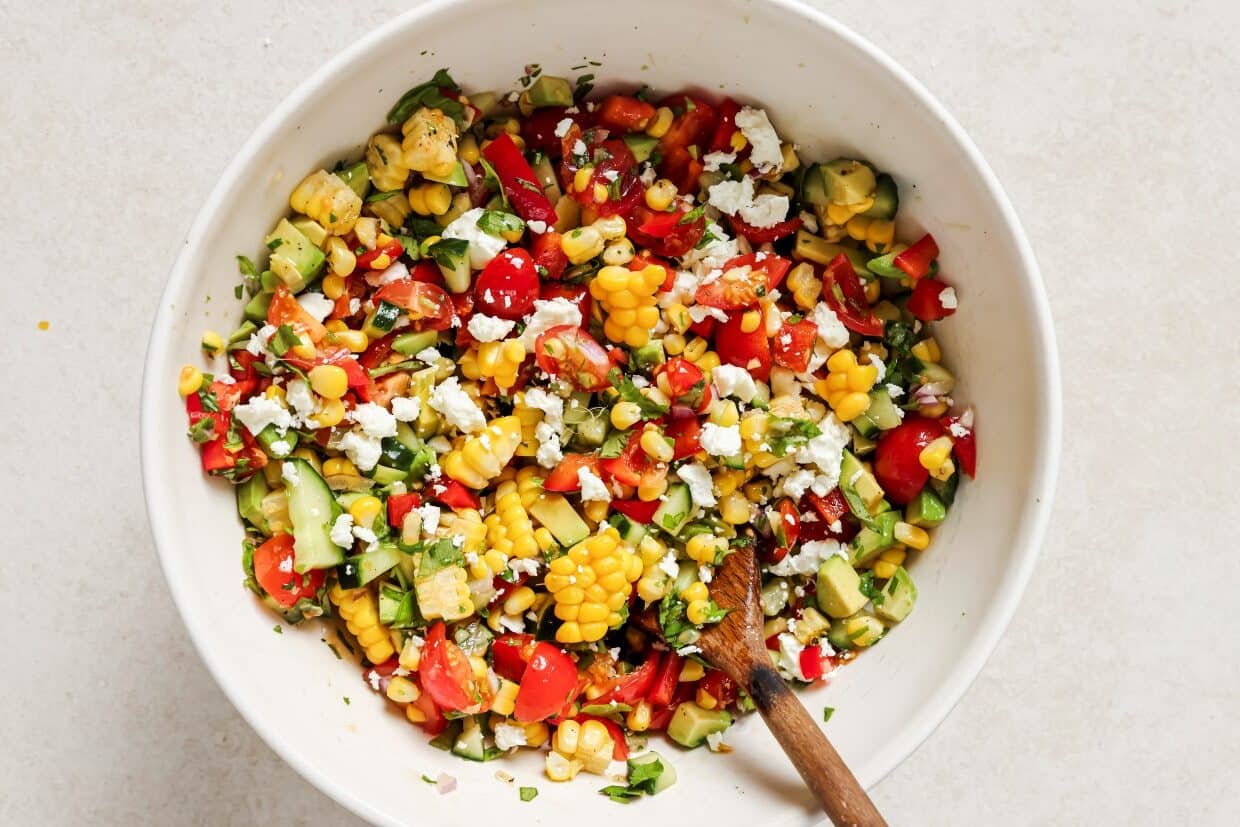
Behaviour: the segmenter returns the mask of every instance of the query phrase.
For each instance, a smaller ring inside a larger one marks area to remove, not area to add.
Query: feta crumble
[[[359,425],[367,436],[379,438],[396,436],[397,420],[393,414],[383,407],[375,403],[364,403],[356,406],[350,414],[350,419]]]
[[[479,342],[489,342],[502,340],[515,327],[515,321],[486,315],[479,313],[470,317],[467,328],[471,336]]]
[[[802,543],[796,553],[786,555],[782,560],[768,567],[770,573],[780,576],[811,575],[817,572],[823,561],[834,555],[848,556],[846,551],[841,552],[841,544],[833,538]]]
[[[392,413],[396,420],[400,422],[413,422],[419,418],[421,411],[421,397],[394,397],[392,400]]]
[[[811,314],[811,319],[817,325],[819,338],[830,347],[837,349],[847,346],[849,342],[849,332],[829,305],[824,302],[820,302],[814,308]]]
[[[453,376],[436,386],[430,395],[429,402],[430,406],[441,413],[446,421],[465,433],[471,433],[485,429],[486,421],[483,412],[469,395],[461,387],[457,378]]]
[[[335,303],[320,292],[304,293],[296,298],[299,306],[317,321],[321,323],[333,310]]]
[[[943,308],[949,310],[954,310],[958,308],[958,299],[953,287],[945,287],[939,294],[939,301]]]
[[[681,466],[677,471],[678,477],[689,486],[691,498],[694,505],[702,507],[709,507],[718,504],[713,492],[713,482],[708,470],[699,462],[692,462]]]
[[[381,455],[381,439],[353,430],[346,433],[341,437],[338,447],[345,452],[349,459],[359,470],[366,471],[373,469]]]
[[[712,369],[711,376],[713,382],[721,397],[732,396],[743,402],[751,402],[756,394],[756,384],[751,374],[742,368],[731,365],[721,365]]]
[[[610,502],[612,498],[610,492],[602,479],[587,466],[583,466],[578,469],[577,477],[581,487],[581,500],[586,501],[599,501]]]
[[[294,463],[288,462],[283,462],[281,469],[281,477],[288,485],[297,486],[300,482],[298,469]]]
[[[776,172],[782,169],[783,159],[780,139],[764,110],[746,106],[735,115],[735,124],[749,143],[751,148],[749,159],[761,173]]]
[[[738,155],[734,152],[729,152],[717,151],[706,154],[703,158],[704,170],[708,172],[719,171],[723,165],[731,164],[735,163]]]
[[[440,523],[442,511],[440,507],[432,504],[424,504],[415,508],[421,518],[422,526],[422,531],[424,535],[433,535],[438,528]]]
[[[233,414],[246,428],[250,433],[256,436],[267,427],[273,425],[282,434],[292,425],[292,417],[288,410],[276,400],[263,395],[256,395],[247,402],[234,407]]]
[[[533,313],[525,318],[526,327],[519,339],[529,352],[533,351],[538,337],[548,329],[561,325],[580,326],[582,319],[580,309],[566,298],[559,297],[549,300],[535,300]]]
[[[741,439],[738,425],[725,427],[709,422],[702,427],[700,438],[700,445],[707,454],[714,456],[729,457],[740,453],[741,447]]]
[[[338,546],[345,549],[352,549],[354,539],[353,532],[353,516],[346,512],[338,516],[331,527],[330,534],[330,538],[333,543]]]
[[[473,270],[482,270],[505,248],[506,243],[503,238],[489,234],[477,225],[485,210],[479,206],[465,212],[450,223],[442,232],[442,238],[461,239],[467,241],[470,265]]]

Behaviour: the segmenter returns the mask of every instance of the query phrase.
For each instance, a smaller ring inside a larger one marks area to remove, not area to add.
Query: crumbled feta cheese
[[[842,521],[836,518],[828,527],[832,533],[841,533],[843,529]],[[847,556],[843,546],[841,546],[841,556]]]
[[[460,386],[458,379],[454,376],[435,386],[429,398],[430,406],[441,413],[446,421],[466,434],[482,430],[486,425],[485,417],[482,411],[470,396]]]
[[[681,466],[677,471],[678,477],[689,486],[691,498],[694,505],[702,507],[709,507],[718,504],[713,492],[713,483],[708,470],[700,462],[692,462]]]
[[[214,377],[214,381],[218,382],[224,385],[232,385],[236,384],[236,379],[228,373],[221,373]]]
[[[739,181],[723,181],[709,188],[709,203],[727,215],[738,216],[749,225],[760,228],[771,227],[785,220],[789,207],[789,200],[787,196],[770,194],[755,195],[753,179],[746,176]]]
[[[370,685],[373,691],[377,692],[380,690],[381,682],[381,677],[377,672],[377,671],[373,669],[366,673],[366,678]]]
[[[649,187],[654,184],[657,178],[657,173],[653,166],[648,163],[645,163],[642,168],[639,178],[646,187]]]
[[[845,347],[849,341],[849,332],[828,304],[821,302],[814,307],[810,318],[817,325],[819,337],[829,346],[836,349]]]
[[[477,313],[470,317],[467,328],[471,336],[479,342],[489,342],[502,340],[515,327],[515,321]]]
[[[281,469],[281,477],[288,485],[295,486],[299,485],[299,473],[296,465],[291,462],[283,462]]]
[[[581,139],[577,139],[571,148],[571,154],[578,156],[585,156],[588,151],[586,144]]]
[[[516,574],[525,574],[532,577],[538,574],[540,563],[538,558],[518,558],[514,557],[508,561],[508,568]]]
[[[359,526],[355,525],[352,529],[352,533],[354,537],[366,544],[366,551],[371,551],[377,548],[378,540],[377,536],[374,531],[363,526]]]
[[[701,582],[708,584],[713,581],[713,567],[708,565],[703,564],[698,566],[698,577]]]
[[[519,339],[529,352],[533,351],[538,337],[548,329],[561,325],[580,326],[582,319],[580,309],[566,298],[559,297],[549,300],[535,300],[533,312],[525,318],[526,327]]]
[[[807,442],[796,454],[796,461],[801,465],[816,465],[819,471],[811,487],[817,495],[824,496],[838,484],[843,451],[850,441],[851,437],[848,426],[840,423],[833,413],[828,413],[818,424],[821,433]]]
[[[704,245],[690,250],[681,258],[681,266],[692,271],[693,275],[702,278],[712,270],[722,268],[727,262],[741,253],[739,240],[730,238],[727,234],[716,222],[707,221],[704,238],[709,237],[710,241]],[[691,288],[696,289],[696,281]]]
[[[759,194],[753,200],[751,204],[744,206],[740,209],[740,216],[747,224],[760,228],[767,228],[772,227],[786,220],[789,208],[789,200],[787,196],[771,194]]]
[[[362,305],[361,298],[354,297],[349,300],[348,308],[350,316],[351,315],[358,313]]]
[[[958,299],[953,287],[945,287],[939,294],[939,302],[945,310],[954,310],[958,308]]]
[[[346,433],[341,437],[338,447],[345,452],[348,457],[359,470],[366,471],[373,469],[381,455],[381,440],[359,431],[354,430]]]
[[[292,450],[292,444],[288,441],[283,439],[279,439],[272,442],[270,446],[273,453],[277,455],[288,455]]]
[[[540,388],[535,387],[527,389],[524,393],[524,403],[527,407],[539,410],[543,413],[543,421],[549,425],[558,433],[562,433],[563,423],[563,399]]]
[[[342,548],[348,549],[352,548],[354,539],[353,532],[353,516],[346,512],[338,516],[331,527],[330,534],[330,538],[333,543]]]
[[[555,136],[562,139],[568,132],[571,128],[574,122],[571,118],[565,117],[557,123],[554,132]]]
[[[450,223],[442,232],[442,238],[461,239],[467,241],[470,265],[473,270],[483,270],[504,248],[507,244],[503,238],[489,234],[477,225],[484,212],[484,208],[476,207],[465,212]]]
[[[954,437],[962,439],[968,437],[970,433],[969,429],[965,427],[959,422],[952,422],[948,427],[949,433]]]
[[[786,677],[794,678],[801,681],[808,682],[801,668],[800,661],[800,656],[805,646],[798,641],[794,635],[785,631],[778,636],[778,644],[777,669]]]
[[[676,650],[677,654],[686,657],[693,654],[700,654],[702,650],[699,646],[691,644],[679,648]]]
[[[395,436],[397,428],[397,419],[393,414],[383,407],[375,403],[367,403],[357,404],[350,415],[350,419],[359,425],[368,436],[379,438]]]
[[[904,396],[904,390],[898,385],[890,383],[886,383],[886,388],[889,396],[894,400]]]
[[[451,450],[451,441],[442,435],[438,435],[427,441],[427,445],[437,454],[444,454]]]
[[[416,360],[420,361],[429,366],[435,365],[441,356],[439,351],[434,347],[428,346],[417,353],[414,357]]]
[[[234,406],[233,414],[255,437],[266,427],[274,425],[279,433],[284,433],[292,423],[292,417],[288,410],[276,400],[264,395],[255,395],[248,402]]]
[[[782,169],[783,159],[780,139],[764,110],[746,106],[735,115],[735,124],[751,147],[749,159],[761,173],[776,172]]]
[[[586,501],[597,501],[610,502],[612,498],[610,492],[602,479],[587,466],[583,466],[578,469],[577,477],[581,487],[581,500]]]
[[[525,620],[519,615],[515,615],[501,614],[498,623],[503,630],[516,634],[522,634],[525,630]]]
[[[377,287],[408,278],[410,274],[406,265],[400,261],[396,261],[380,272],[371,272],[366,274],[365,279],[370,286]]]
[[[439,526],[441,518],[442,511],[440,507],[432,504],[424,504],[416,508],[421,519],[423,535],[433,535]]]
[[[723,741],[724,734],[721,732],[712,732],[706,736],[706,742],[710,751],[715,752],[721,752],[726,745]]]
[[[704,170],[708,172],[719,171],[723,165],[735,163],[738,155],[734,152],[715,151],[707,154],[703,156]]]
[[[545,421],[537,424],[535,428],[535,436],[539,443],[536,453],[535,458],[539,465],[545,468],[554,468],[563,458],[559,432]]]
[[[502,721],[495,726],[494,733],[494,739],[497,748],[505,751],[526,745],[527,741],[525,728],[520,725]]]
[[[721,322],[728,322],[728,316],[726,312],[718,308],[705,305],[696,305],[689,306],[688,310],[691,320],[695,323],[699,323],[703,321],[707,318],[713,318]]]
[[[868,360],[875,368],[877,372],[876,382],[882,382],[886,375],[886,368],[884,362],[875,353],[870,353],[868,356]]]
[[[798,501],[810,487],[816,475],[810,469],[799,469],[784,478],[782,482],[783,495]]]
[[[818,541],[810,541],[801,544],[799,549],[796,553],[787,555],[777,563],[771,565],[768,569],[771,573],[780,576],[811,575],[817,572],[823,561],[840,552],[840,543],[832,538]]]
[[[700,445],[708,455],[726,457],[733,456],[739,453],[741,449],[741,439],[738,425],[724,427],[708,421],[702,428],[700,436]]]
[[[711,370],[711,378],[721,397],[732,396],[743,402],[750,402],[756,394],[756,384],[751,374],[742,368],[731,365],[720,365]]]
[[[679,566],[676,559],[674,551],[669,550],[659,562],[658,567],[662,572],[670,577],[676,577],[679,573]]]
[[[392,413],[396,420],[402,422],[413,422],[419,418],[421,411],[421,397],[394,397],[392,400]]]
[[[819,229],[819,224],[817,218],[812,212],[803,210],[799,214],[803,226],[808,232],[817,233]]]
[[[306,420],[319,410],[320,406],[311,391],[307,382],[301,379],[294,379],[285,385],[286,397],[289,404],[302,420]]]
[[[743,207],[752,203],[754,196],[754,185],[752,177],[744,176],[738,181],[724,180],[710,187],[708,191],[708,203],[725,214],[735,216]]]

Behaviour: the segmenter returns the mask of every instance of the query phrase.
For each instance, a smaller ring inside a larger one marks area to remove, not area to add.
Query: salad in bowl
[[[662,94],[643,87],[605,95],[530,67],[514,91],[466,93],[446,69],[402,95],[359,156],[310,172],[291,190],[288,215],[266,229],[264,262],[240,256],[239,327],[202,335],[205,364],[184,366],[178,384],[203,470],[236,487],[245,585],[287,624],[326,620],[362,663],[362,679],[438,745],[463,758],[484,762],[520,750],[543,750],[547,778],[564,782],[584,772],[609,779],[602,791],[618,802],[660,792],[676,780],[672,762],[646,747],[646,733],[663,732],[680,747],[727,751],[726,729],[753,705],[744,691],[699,656],[696,638],[729,611],[710,597],[714,570],[736,548],[751,546],[761,563],[761,601],[770,658],[786,681],[815,684],[896,629],[916,605],[915,564],[977,463],[972,410],[958,410],[933,324],[955,313],[959,299],[941,275],[933,236],[897,238],[898,179],[861,158],[804,159],[763,108],[691,93]]]

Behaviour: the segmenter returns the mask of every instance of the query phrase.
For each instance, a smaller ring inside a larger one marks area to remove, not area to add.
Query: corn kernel
[[[504,613],[510,615],[519,615],[525,612],[533,605],[535,598],[535,594],[533,590],[526,586],[521,586],[510,593],[504,602],[503,607]]]
[[[647,135],[656,138],[661,138],[667,134],[674,120],[674,112],[668,107],[664,106],[657,109],[654,118],[652,118],[645,131]]]
[[[572,231],[564,235],[561,240],[561,247],[566,256],[572,264],[581,264],[601,254],[604,248],[604,241],[598,230],[589,226],[585,226]]]
[[[910,349],[912,354],[918,359],[923,362],[932,363],[938,363],[941,359],[941,351],[937,342],[932,336],[917,343]]]
[[[338,400],[344,395],[348,388],[348,376],[344,369],[336,365],[316,365],[308,374],[311,386],[314,391],[326,399]]]
[[[200,389],[203,383],[203,373],[198,369],[190,365],[186,365],[181,368],[178,380],[178,392],[183,397],[187,397]]]
[[[345,418],[345,408],[340,399],[326,399],[321,410],[308,418],[316,428],[332,427],[338,424]]]
[[[709,597],[709,590],[705,583],[699,580],[694,582],[680,592],[680,597],[688,602],[699,600],[706,601]]]
[[[722,497],[719,502],[720,515],[724,522],[733,525],[739,525],[749,522],[750,514],[750,505],[745,497],[733,491],[732,494]]]
[[[682,667],[679,675],[678,682],[691,682],[699,680],[705,675],[705,669],[700,662],[692,659],[686,659]]]
[[[640,438],[640,447],[650,457],[660,462],[670,462],[674,455],[673,447],[657,428],[646,428]]]
[[[497,715],[508,716],[514,712],[516,696],[519,690],[519,685],[510,680],[501,678],[499,687],[495,693],[491,705],[491,711]]]
[[[923,468],[932,472],[940,468],[949,457],[953,446],[952,440],[946,436],[941,436],[932,441],[923,448],[918,456],[919,462]]]
[[[602,254],[605,265],[621,266],[626,265],[634,259],[635,251],[632,242],[626,238],[620,238],[606,245]]]
[[[697,625],[701,625],[707,622],[710,609],[708,600],[703,599],[689,601],[686,607],[686,617],[690,623]]]
[[[349,475],[358,475],[359,473],[354,463],[344,457],[338,458],[330,458],[324,461],[322,466],[324,475],[329,476],[348,474]]]
[[[660,212],[668,210],[677,194],[677,189],[674,183],[667,179],[659,179],[646,191],[645,196],[646,205],[651,209]]]
[[[398,703],[411,703],[419,698],[421,693],[417,686],[407,678],[400,676],[392,676],[389,680],[386,692],[387,697],[391,700]]]
[[[593,175],[593,168],[590,166],[580,168],[575,174],[573,186],[577,192],[584,192],[590,185]]]
[[[634,732],[642,732],[648,730],[650,725],[652,714],[652,708],[648,701],[640,700],[626,716],[625,722],[628,729]]]
[[[918,550],[923,550],[928,547],[930,539],[929,534],[921,528],[902,521],[895,524],[894,536],[897,541]]]
[[[350,505],[348,511],[357,525],[369,528],[382,510],[383,506],[381,501],[376,497],[367,495],[359,498]]]

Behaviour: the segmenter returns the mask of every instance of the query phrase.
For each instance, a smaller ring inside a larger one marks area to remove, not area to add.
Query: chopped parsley
[[[626,376],[617,368],[612,368],[608,375],[608,381],[618,392],[621,399],[637,405],[641,414],[642,419],[654,419],[668,413],[670,406],[654,402],[642,394],[640,389]]]
[[[463,125],[465,117],[465,107],[457,100],[448,97],[443,94],[444,90],[460,93],[460,87],[453,79],[447,69],[441,69],[436,72],[431,80],[414,87],[406,92],[386,115],[389,123],[400,124],[406,121],[414,112],[423,107],[436,108],[455,120],[459,125]]]
[[[538,796],[538,789],[534,787],[526,787],[524,786],[519,788],[519,797],[522,802],[529,802]]]
[[[829,722],[836,711],[834,707],[828,707],[824,707],[823,714],[823,719],[824,723]]]
[[[632,760],[627,761],[629,771],[627,785],[612,785],[601,789],[600,793],[607,796],[613,801],[621,803],[628,803],[645,795],[655,795],[658,781],[666,770],[660,759],[656,758],[652,760],[639,762]]]
[[[281,625],[278,624],[273,627],[273,632],[277,634],[282,634],[283,630]]]

